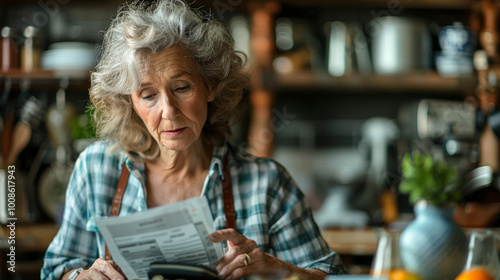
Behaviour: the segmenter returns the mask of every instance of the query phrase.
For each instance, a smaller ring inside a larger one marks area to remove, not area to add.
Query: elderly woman
[[[232,39],[221,25],[209,19],[205,19],[180,0],[161,0],[148,6],[139,2],[123,7],[104,36],[102,59],[91,76],[90,98],[95,108],[95,119],[98,133],[103,140],[88,147],[78,158],[67,190],[66,205],[60,230],[48,248],[41,273],[41,279],[125,279],[124,275],[114,262],[105,259],[105,242],[95,223],[96,218],[110,215],[113,196],[123,168],[130,172],[122,200],[120,215],[126,215],[162,205],[201,196],[206,197],[210,206],[216,231],[208,237],[213,242],[222,242],[228,249],[216,268],[221,279],[236,279],[253,275],[296,275],[305,279],[322,279],[328,274],[340,274],[343,269],[338,255],[330,249],[321,236],[302,193],[285,169],[273,160],[254,157],[226,142],[231,134],[230,126],[240,111],[244,93],[249,84],[244,69],[245,57],[233,50]],[[223,170],[229,171],[236,215],[235,228],[230,228],[223,206]]]

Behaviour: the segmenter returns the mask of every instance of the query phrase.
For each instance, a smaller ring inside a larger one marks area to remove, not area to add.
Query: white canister
[[[372,43],[372,53],[374,70],[378,74],[396,74],[418,70],[427,70],[431,68],[432,60],[432,43],[429,30],[425,22],[415,19],[400,17],[391,17],[379,17],[372,20],[369,25],[368,32],[368,36]]]

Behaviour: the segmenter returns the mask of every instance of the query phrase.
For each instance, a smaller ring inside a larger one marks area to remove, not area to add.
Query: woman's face
[[[142,78],[142,83],[139,89],[132,93],[132,103],[135,110],[146,126],[149,132],[162,148],[173,150],[185,150],[198,139],[207,118],[207,103],[213,100],[213,96],[208,89],[199,73],[197,65],[191,60],[188,50],[175,46],[150,55],[149,69],[139,67]]]

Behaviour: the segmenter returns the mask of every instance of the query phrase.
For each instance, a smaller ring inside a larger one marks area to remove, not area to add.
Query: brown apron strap
[[[227,156],[224,158],[223,171],[224,178],[223,181],[223,192],[224,210],[226,218],[226,228],[231,228],[236,229],[236,221],[235,223],[236,215],[234,209],[234,203],[231,180],[228,161]],[[129,172],[124,163],[118,182],[115,194],[112,201],[112,207],[109,216],[118,216],[121,206],[123,196],[127,183],[129,176]],[[111,256],[107,244],[105,246],[105,260],[111,260]]]
[[[126,187],[130,172],[129,171],[125,164],[123,164],[121,173],[118,181],[117,186],[112,202],[112,207],[109,216],[118,216],[120,211],[123,195]],[[107,244],[105,246],[105,259],[107,260],[111,260],[111,257]]]
[[[232,188],[230,170],[228,162],[228,156],[224,157],[223,172],[224,177],[223,182],[223,192],[224,210],[226,218],[226,228],[231,228],[236,229],[236,224],[235,220],[236,218],[236,214],[234,208],[234,204]]]

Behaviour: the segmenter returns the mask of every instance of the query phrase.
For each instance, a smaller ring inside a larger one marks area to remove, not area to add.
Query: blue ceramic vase
[[[468,245],[468,240],[464,230],[455,223],[453,219],[453,207],[449,206],[439,207],[431,204],[426,201],[420,201],[415,204],[414,209],[416,218],[403,231],[400,238],[400,253],[405,269],[418,274],[422,277],[428,280],[453,280],[458,276],[464,267],[466,261]]]

